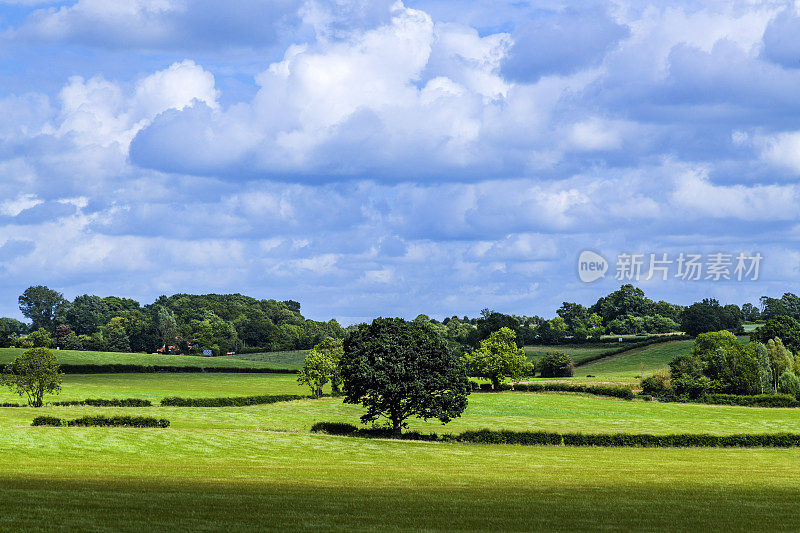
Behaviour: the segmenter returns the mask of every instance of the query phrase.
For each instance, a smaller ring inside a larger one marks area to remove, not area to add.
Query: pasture
[[[486,531],[543,529],[559,531],[594,529],[751,530],[755,529],[790,530],[800,519],[796,502],[800,495],[800,449],[644,449],[537,447],[436,443],[343,437],[309,433],[310,425],[320,421],[358,423],[363,408],[328,397],[245,407],[87,407],[0,408],[0,445],[5,451],[0,480],[0,530],[91,530],[101,526],[120,531],[272,530],[277,531],[465,530]],[[798,410],[631,401],[569,393],[472,393],[466,412],[445,427],[436,421],[410,420],[411,431],[453,433],[479,428],[597,433],[625,432],[663,434],[683,432],[714,434],[800,432]],[[156,402],[165,396],[211,397],[268,394],[309,394],[290,374],[193,373],[66,374],[62,394],[45,400],[139,397]],[[584,368],[598,378],[577,377],[571,381],[611,379],[632,382],[642,363],[656,369],[686,347],[683,341],[652,346]],[[37,414],[71,418],[87,415],[137,415],[163,417],[172,421],[168,429],[30,427]],[[152,357],[134,354],[62,354],[82,363]],[[250,363],[274,365],[289,354]],[[0,401],[20,401],[2,388]]]

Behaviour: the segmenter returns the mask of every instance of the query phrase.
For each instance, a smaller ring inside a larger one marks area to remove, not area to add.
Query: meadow
[[[101,352],[70,350],[53,350],[61,364],[70,364],[74,365],[83,364],[122,364],[151,366],[156,365],[163,366],[210,367],[261,368],[296,368],[292,365],[270,364],[257,360],[245,360],[232,356],[211,357],[184,355],[170,355],[135,353]],[[22,348],[0,348],[0,364],[8,363],[26,350]]]
[[[424,530],[492,531],[544,529],[554,531],[603,530],[793,530],[800,519],[800,449],[649,449],[479,445],[351,438],[310,433],[311,424],[321,421],[358,423],[363,408],[328,397],[245,407],[84,407],[0,408],[0,447],[5,451],[0,478],[0,530],[239,531],[321,531]],[[663,434],[685,432],[714,434],[800,432],[800,410],[631,401],[582,394],[505,392],[471,394],[465,414],[445,426],[435,421],[410,420],[410,429],[422,432],[453,433],[480,428],[598,433],[625,432]],[[156,402],[165,395],[194,397],[309,393],[291,374],[153,373],[145,374],[66,374],[62,393],[46,400],[139,397]],[[645,364],[658,368],[686,346],[683,341],[652,346],[584,368],[599,377],[573,380],[628,379]],[[101,414],[158,416],[172,421],[168,429],[30,427],[34,415],[49,415],[66,418]],[[58,356],[83,358],[83,363],[149,356],[133,354],[64,354]],[[0,401],[19,401],[3,388]],[[273,365],[282,357],[254,363]]]

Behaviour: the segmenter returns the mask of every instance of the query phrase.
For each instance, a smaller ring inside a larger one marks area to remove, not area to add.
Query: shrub
[[[217,407],[258,405],[297,400],[310,398],[309,396],[291,395],[269,395],[242,397],[228,397],[194,398],[168,397],[163,398],[160,402],[162,406],[197,407]]]
[[[785,371],[779,376],[778,388],[778,392],[790,395],[796,398],[800,398],[800,381],[794,373],[790,371]]]
[[[573,377],[574,369],[570,356],[566,354],[556,351],[550,351],[539,361],[537,365],[542,377]]]
[[[318,422],[311,427],[311,431],[316,433],[317,432],[326,433],[334,435],[350,435],[355,433],[359,430],[355,425],[347,423],[329,422]]]
[[[32,422],[32,426],[67,426],[66,421],[63,420],[57,417],[49,416],[36,416]]]
[[[663,396],[669,394],[671,391],[670,377],[668,373],[663,371],[659,371],[641,380],[642,393],[654,396]]]
[[[116,416],[112,417],[98,416],[87,416],[72,420],[66,420],[50,416],[40,416],[33,419],[32,426],[57,426],[90,427],[135,427],[139,428],[154,427],[164,428],[169,427],[170,423],[167,419],[159,419],[152,417],[130,416]]]
[[[109,400],[105,399],[89,399],[77,401],[64,401],[52,402],[52,405],[57,406],[77,406],[81,405],[94,406],[133,407],[145,407],[152,406],[150,400],[134,398],[128,398],[124,399],[113,399]]]

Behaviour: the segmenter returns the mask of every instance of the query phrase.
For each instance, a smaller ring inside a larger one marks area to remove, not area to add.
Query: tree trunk
[[[402,432],[402,420],[399,419],[399,417],[393,417],[392,419],[393,431],[393,436],[396,437],[400,437]]]
[[[494,392],[498,392],[500,388],[500,383],[499,379],[495,378],[492,378],[492,382],[493,390]]]
[[[319,398],[322,396],[322,387],[317,387],[315,391],[315,395],[318,399]]]

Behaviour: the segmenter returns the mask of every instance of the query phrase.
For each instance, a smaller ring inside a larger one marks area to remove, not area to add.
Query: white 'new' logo
[[[586,250],[580,253],[578,261],[578,274],[581,281],[587,283],[593,282],[603,277],[608,269],[608,263],[604,257],[593,251]]]

